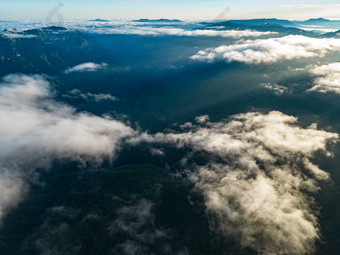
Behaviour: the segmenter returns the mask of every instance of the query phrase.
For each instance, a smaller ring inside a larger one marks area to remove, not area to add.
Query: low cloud
[[[309,254],[313,252],[315,240],[319,238],[318,222],[312,195],[319,190],[318,182],[330,180],[329,174],[322,170],[311,161],[315,152],[319,151],[328,156],[332,156],[327,149],[327,144],[332,143],[338,140],[338,134],[317,130],[316,123],[306,128],[297,127],[297,118],[278,112],[272,112],[265,114],[255,112],[237,115],[226,121],[196,125],[192,124],[190,131],[182,133],[158,133],[154,135],[144,135],[130,142],[136,142],[143,140],[152,143],[169,143],[181,148],[188,148],[191,152],[184,156],[183,169],[190,169],[189,178],[195,185],[196,189],[204,194],[206,211],[213,229],[223,235],[234,237],[244,247],[249,247],[261,254]],[[196,163],[192,153],[208,152],[208,160],[206,164]]]
[[[71,68],[66,69],[64,72],[65,73],[80,72],[93,72],[102,69],[106,68],[108,65],[106,63],[98,64],[90,62],[86,63],[85,63],[78,65],[77,65]]]
[[[53,207],[47,208],[44,220],[42,224],[38,228],[37,226],[35,230],[30,237],[25,240],[21,246],[22,250],[32,250],[33,246],[38,254],[53,254],[58,253],[58,249],[57,245],[55,241],[70,235],[70,232],[75,229],[70,223],[80,216],[81,210],[75,209],[70,207],[62,206]],[[68,245],[67,249],[70,253],[75,254],[79,254],[81,246],[80,244],[75,246]]]
[[[315,85],[308,91],[315,91],[319,92],[324,93],[330,92],[340,94],[340,63],[332,63],[330,64],[321,66],[313,68],[310,73],[317,75],[317,78],[315,78],[314,83]]]
[[[223,61],[232,62],[234,61],[252,64],[271,63],[282,60],[290,60],[300,58],[323,57],[327,53],[333,51],[340,50],[340,39],[318,38],[313,38],[296,35],[290,35],[285,37],[277,38],[250,40],[240,40],[237,44],[229,45],[225,45],[215,48],[210,48],[198,52],[198,53],[191,57],[193,60],[208,61],[206,62]]]
[[[280,96],[284,94],[289,93],[289,91],[287,87],[281,86],[277,84],[265,83],[267,84],[261,84],[264,88],[274,93],[276,96]]]
[[[16,39],[26,39],[35,38],[38,36],[34,35],[28,35],[17,33],[13,33],[3,32],[2,35],[3,38]]]
[[[116,213],[116,220],[108,227],[112,235],[122,235],[126,237],[126,239],[123,243],[116,245],[114,252],[116,254],[124,254],[128,255],[139,254],[152,254],[152,250],[149,248],[157,244],[162,241],[169,239],[166,231],[156,228],[155,223],[155,215],[153,211],[154,204],[150,201],[143,199],[131,206],[125,206],[119,209]],[[165,252],[170,247],[164,247]],[[171,253],[170,249],[169,251],[164,253]]]
[[[63,97],[75,99],[83,99],[89,101],[93,101],[97,102],[102,101],[117,101],[118,99],[110,94],[101,94],[103,93],[98,94],[94,94],[89,92],[85,93],[82,92],[78,89],[72,89],[68,94],[64,95],[63,96]]]
[[[206,123],[208,120],[209,122],[209,116],[207,115],[201,115],[203,116],[199,116],[195,118],[195,121],[201,124]]]
[[[247,30],[211,30],[202,29],[196,30],[186,30],[178,28],[161,28],[154,31],[156,31],[155,33],[160,35],[164,34],[168,35],[187,36],[214,36],[229,37],[233,38],[250,37],[257,37],[266,35],[275,34],[275,32],[262,32]]]
[[[124,138],[136,134],[133,130],[124,124],[109,117],[100,117],[85,113],[77,113],[75,109],[62,103],[57,102],[53,99],[54,94],[44,76],[8,75],[3,80],[0,86],[0,129],[0,188],[1,192],[0,201],[0,219],[6,212],[20,201],[28,187],[27,181],[34,181],[36,167],[49,168],[52,160],[70,160],[77,161],[82,164],[100,164],[105,160],[113,160]]]

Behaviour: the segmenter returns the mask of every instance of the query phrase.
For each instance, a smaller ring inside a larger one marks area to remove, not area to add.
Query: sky
[[[149,0],[98,0],[94,1],[86,0],[63,0],[59,1],[49,0],[0,0],[0,20],[4,21],[25,20],[39,21],[45,20],[46,16],[60,3],[59,12],[66,20],[91,19],[97,18],[114,19],[158,18],[173,18],[185,20],[212,20],[217,18],[224,19],[274,18],[293,19],[302,19],[317,18],[321,17],[333,19],[340,19],[340,5],[339,1],[335,0],[322,1],[318,0],[301,1],[291,0],[264,0],[260,1],[246,0]]]

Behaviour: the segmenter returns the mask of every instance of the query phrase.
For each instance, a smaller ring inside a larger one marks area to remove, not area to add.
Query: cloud
[[[71,98],[76,99],[81,98],[87,100],[92,100],[96,102],[102,101],[104,100],[113,101],[117,101],[118,99],[110,94],[101,94],[103,93],[98,94],[94,94],[89,92],[85,93],[83,93],[78,89],[74,89],[70,91],[69,94],[63,95],[63,97]]]
[[[317,78],[315,78],[314,83],[315,85],[308,91],[315,91],[323,93],[331,92],[335,93],[340,94],[340,63],[331,63],[331,64],[315,67],[311,70],[311,73],[317,75]]]
[[[56,247],[56,239],[66,236],[71,236],[75,225],[79,227],[88,226],[89,222],[96,223],[101,222],[102,230],[101,236],[106,240],[113,239],[115,244],[112,250],[113,254],[124,254],[128,255],[139,254],[151,254],[151,247],[155,245],[158,241],[163,241],[167,239],[166,233],[156,228],[155,223],[155,215],[153,211],[154,203],[148,200],[142,199],[121,207],[117,209],[111,208],[116,216],[107,218],[99,212],[94,210],[84,213],[84,208],[75,209],[71,207],[63,206],[52,207],[47,209],[46,217],[44,221],[30,238],[25,240],[27,248],[31,248],[33,243],[35,247],[41,254],[57,253],[65,247]],[[71,253],[79,254],[84,249],[84,245],[79,239],[74,242],[70,242],[67,248]]]
[[[212,228],[220,234],[233,237],[244,247],[249,247],[261,254],[309,254],[313,252],[315,240],[319,238],[318,222],[312,197],[313,193],[319,190],[318,182],[330,180],[329,174],[322,170],[311,161],[316,151],[323,152],[326,156],[331,156],[327,149],[327,144],[338,141],[338,134],[317,130],[315,124],[305,128],[297,126],[297,118],[278,112],[272,112],[265,114],[255,112],[233,116],[229,121],[193,125],[190,131],[182,133],[158,133],[154,135],[145,134],[130,141],[144,140],[153,143],[169,143],[181,148],[188,148],[190,152],[183,156],[183,169],[192,169],[189,173],[189,179],[194,183],[197,190],[204,194],[206,209]],[[201,160],[208,152],[207,163],[196,162],[193,154],[198,153]]]
[[[313,38],[296,35],[290,35],[285,37],[277,38],[250,40],[241,40],[238,44],[228,45],[223,45],[216,48],[210,48],[200,51],[191,57],[192,59],[197,60],[211,62],[223,60],[229,62],[235,61],[250,64],[271,63],[282,60],[290,60],[300,58],[322,57],[327,53],[333,51],[340,50],[340,39],[318,38]]]
[[[3,38],[16,39],[26,39],[35,38],[38,36],[34,35],[28,35],[17,33],[2,32],[2,36]]]
[[[274,32],[262,32],[247,30],[241,30],[243,31],[237,30],[209,30],[203,29],[195,30],[191,30],[193,31],[176,28],[163,28],[158,30],[155,30],[160,34],[174,35],[183,36],[214,36],[229,37],[233,38],[250,37],[255,37],[273,34],[277,34]]]
[[[6,212],[20,201],[28,187],[27,180],[34,181],[36,167],[48,168],[53,160],[70,160],[77,161],[82,164],[100,164],[105,160],[113,160],[123,139],[136,133],[132,129],[124,124],[109,117],[100,117],[85,113],[77,113],[75,109],[62,103],[57,102],[53,99],[54,94],[44,76],[7,75],[0,85],[0,189],[0,219]]]
[[[201,124],[206,123],[208,120],[209,122],[209,116],[207,115],[201,115],[203,116],[199,116],[195,118],[195,121]]]
[[[116,101],[117,99],[117,98],[109,94],[104,94],[100,93],[100,94],[87,93],[86,95],[89,97],[94,99],[94,101],[98,102],[104,100]]]
[[[117,254],[125,254],[129,255],[138,254],[151,254],[152,252],[150,248],[157,243],[169,239],[167,235],[166,231],[155,228],[155,216],[153,210],[154,204],[150,201],[141,198],[135,205],[121,207],[116,213],[116,220],[108,227],[112,235],[125,236],[126,240],[122,243],[116,246],[114,252]]]
[[[106,24],[104,25],[98,24],[99,26],[91,28],[93,33],[108,34],[132,34],[144,36],[160,36],[164,35],[181,36],[210,36],[214,37],[217,36],[234,38],[251,37],[257,37],[267,35],[277,34],[277,32],[272,32],[268,31],[266,32],[262,32],[250,30],[224,30],[202,29],[194,29],[196,30],[171,27],[164,27],[140,26],[139,23],[135,25],[132,23],[128,24],[117,24],[111,25]]]
[[[289,93],[289,91],[287,87],[281,86],[277,84],[265,83],[267,84],[262,84],[263,87],[268,90],[273,92],[275,95],[280,96],[286,93]]]
[[[98,64],[90,62],[86,63],[85,63],[78,65],[77,65],[71,68],[66,69],[64,72],[65,73],[80,72],[92,72],[96,71],[100,69],[102,69],[108,66],[106,63]]]

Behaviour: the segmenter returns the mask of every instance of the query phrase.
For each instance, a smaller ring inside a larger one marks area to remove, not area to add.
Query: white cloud
[[[209,122],[210,117],[209,119],[209,115],[203,115],[201,116],[197,116],[195,119],[195,121],[201,124],[206,123],[208,120]]]
[[[83,164],[89,163],[99,164],[106,160],[112,160],[120,146],[123,138],[135,134],[131,128],[120,122],[107,117],[99,117],[84,113],[77,113],[75,109],[71,107],[53,100],[53,93],[50,89],[49,84],[42,76],[7,75],[0,85],[0,188],[0,218],[21,199],[27,187],[24,180],[31,180],[35,175],[35,169],[39,167],[48,168],[53,159],[64,159],[77,161]]]
[[[277,34],[274,32],[262,32],[247,30],[208,30],[204,29],[196,30],[189,31],[191,30],[175,29],[160,29],[160,34],[164,33],[165,34],[183,36],[214,36],[229,37],[233,38],[250,37],[255,37],[273,34]]]
[[[331,64],[315,67],[310,72],[318,76],[314,81],[314,86],[308,91],[315,91],[323,93],[330,92],[340,94],[340,63],[331,63]]]
[[[190,131],[183,133],[158,133],[154,135],[145,135],[130,141],[135,142],[142,140],[153,143],[171,143],[179,147],[187,147],[196,152],[204,151],[210,154],[209,161],[206,165],[197,165],[184,160],[183,169],[192,169],[189,179],[194,183],[196,188],[203,193],[208,215],[213,227],[223,235],[232,236],[243,246],[252,248],[259,253],[278,254],[307,254],[312,253],[315,240],[319,238],[318,224],[316,214],[313,210],[313,200],[310,196],[312,192],[318,191],[318,181],[328,180],[330,175],[311,162],[314,153],[320,151],[331,157],[327,149],[327,144],[338,140],[339,135],[316,129],[316,124],[306,128],[297,127],[297,118],[277,112],[270,112],[269,114],[251,113],[237,115],[226,121],[213,123],[209,122],[204,126],[197,126],[193,125]],[[189,152],[185,157],[192,157]]]
[[[2,32],[2,36],[3,38],[16,39],[28,39],[38,37],[35,35],[27,35],[18,33],[14,33]]]
[[[275,95],[280,96],[284,94],[289,92],[287,87],[281,86],[277,84],[274,84],[268,83],[266,84],[262,84],[262,86],[268,90],[273,92]]]
[[[154,155],[160,155],[160,156],[164,155],[164,151],[160,150],[161,149],[151,148],[150,151],[151,154]]]
[[[85,63],[78,65],[77,65],[71,68],[69,68],[64,71],[64,73],[81,72],[93,72],[103,68],[107,67],[107,65],[106,63],[98,64],[90,62],[86,63]]]
[[[306,31],[316,31],[320,33],[325,33],[336,32],[340,29],[324,28],[326,27],[316,26],[302,25],[301,24],[299,28],[302,29]]]
[[[290,35],[285,37],[277,38],[250,40],[242,40],[237,43],[239,44],[225,45],[215,48],[210,48],[198,52],[198,53],[191,57],[192,59],[210,62],[219,61],[223,60],[229,62],[235,61],[250,64],[271,63],[282,60],[290,60],[300,58],[322,57],[327,53],[333,51],[340,50],[340,39],[328,38],[313,38],[296,35]]]

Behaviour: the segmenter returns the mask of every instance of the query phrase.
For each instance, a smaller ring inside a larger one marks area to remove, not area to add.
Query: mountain
[[[240,20],[229,20],[229,22],[234,23],[248,25],[255,25],[259,26],[268,25],[280,25],[286,27],[296,27],[296,25],[294,22],[287,20],[283,20],[272,18],[274,19],[258,19]]]
[[[77,253],[85,255],[100,254],[108,254],[113,250],[115,254],[126,254],[121,246],[135,236],[126,229],[114,224],[114,216],[123,223],[141,227],[136,228],[137,234],[142,236],[145,232],[158,243],[155,245],[151,242],[143,245],[149,252],[142,254],[164,254],[164,246],[168,245],[178,250],[187,247],[196,254],[200,253],[202,247],[210,251],[216,248],[210,243],[209,230],[204,214],[198,214],[204,210],[202,199],[198,196],[190,193],[190,186],[184,181],[172,177],[162,168],[152,165],[126,165],[113,169],[101,169],[82,173],[81,181],[77,169],[67,172],[63,167],[53,174],[54,178],[43,179],[48,185],[41,185],[33,188],[26,202],[21,204],[5,221],[5,228],[0,234],[0,249],[6,254],[41,254],[41,249],[47,248],[34,245],[25,245],[25,242],[35,243],[43,239],[47,247],[52,241],[55,254],[71,254],[64,251],[77,246],[80,240],[84,243]],[[126,214],[119,215],[120,211],[126,210],[130,205],[137,205],[137,209],[145,210],[148,216],[148,206],[153,206],[150,210],[150,220],[145,222],[138,216]],[[53,210],[46,210],[46,207],[52,208],[63,209],[60,204],[71,207],[81,208],[75,217],[68,217]],[[154,220],[161,228],[166,230],[171,227],[179,237],[174,239],[167,235],[153,234]],[[70,227],[61,232],[55,231],[55,227],[65,223],[65,219]],[[101,215],[97,217],[89,217],[84,220],[78,220],[88,215]],[[90,240],[101,240],[94,245]],[[110,225],[114,227],[111,232],[107,230]],[[153,214],[153,209],[157,210],[157,216]],[[18,252],[18,244],[23,248]],[[195,205],[190,204],[193,199]],[[99,193],[105,194],[100,197]],[[22,224],[17,224],[18,220]],[[159,191],[162,186],[162,192]]]
[[[326,19],[322,18],[319,18],[315,19],[311,19],[303,21],[294,21],[299,24],[310,25],[318,25],[328,23],[332,23],[333,21]]]
[[[21,33],[23,32],[18,31],[18,30],[14,28],[12,29],[4,29],[3,32],[5,33],[9,33],[14,34]]]
[[[88,21],[95,22],[107,22],[110,20],[102,19],[96,19],[94,20],[90,20]]]
[[[148,22],[153,23],[151,22],[157,23],[161,22],[165,23],[176,22],[183,22],[183,21],[176,19],[153,19],[155,20],[149,19],[141,19],[137,20],[133,20],[133,22]]]
[[[247,20],[241,20],[242,23],[236,23],[239,21],[230,21],[214,23],[205,23],[209,26],[220,26],[225,28],[223,29],[240,30],[254,30],[264,32],[270,31],[272,32],[276,32],[284,34],[289,34],[300,35],[312,36],[316,35],[312,32],[306,31],[302,29],[295,27],[286,27],[281,25],[275,24],[266,23],[264,24],[260,22],[257,22],[257,24],[253,24],[251,19],[247,25]],[[265,20],[264,18],[262,21]]]
[[[338,31],[326,33],[327,34],[323,34],[323,37],[340,37],[340,30],[338,30]]]
[[[36,29],[31,29],[23,31],[23,34],[38,35],[39,35],[43,33],[64,31],[68,30],[64,27],[52,26],[48,27],[44,27]]]
[[[41,29],[46,30],[61,31],[63,31],[68,30],[64,27],[52,26],[48,27],[44,27]]]
[[[229,23],[228,27],[236,27],[230,24],[237,24],[238,29],[245,29],[243,28],[249,29],[255,26],[256,30],[263,31],[267,31],[268,28],[271,27],[272,31],[280,32],[284,30],[278,26],[291,29],[285,31],[289,33],[291,32],[297,34],[305,33],[301,30],[315,28],[315,30],[322,29],[340,29],[340,20],[330,20],[322,18],[312,19],[307,20],[303,21],[294,21],[278,19],[272,18],[274,19],[259,19],[229,20],[222,23],[228,22]]]
[[[340,20],[330,20],[322,18],[317,18],[319,19],[311,19],[304,21],[293,21],[299,26],[311,26],[328,28],[333,29],[340,29]]]
[[[17,72],[22,73],[33,72],[50,74],[56,72],[60,72],[70,66],[86,62],[100,62],[100,60],[88,57],[88,55],[94,56],[100,58],[101,55],[97,52],[101,49],[96,42],[82,33],[76,31],[68,33],[54,33],[57,31],[64,31],[65,28],[57,27],[48,27],[50,28],[34,29],[28,30],[21,32],[16,32],[16,30],[7,30],[7,34],[11,33],[18,36],[12,38],[17,38],[31,36],[36,39],[26,40],[16,40],[14,41],[0,37],[0,56],[4,56],[0,60],[0,75],[4,75],[7,73]],[[85,39],[87,44],[82,44]]]
[[[6,29],[1,32],[3,33],[0,33],[3,36],[0,38],[15,39],[30,38],[34,38],[38,35],[36,34],[34,34],[26,33],[22,31],[18,31],[18,30],[14,28],[12,29]]]

